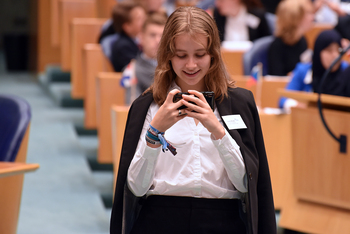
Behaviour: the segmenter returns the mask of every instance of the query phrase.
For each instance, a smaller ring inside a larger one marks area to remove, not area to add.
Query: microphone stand
[[[321,100],[321,96],[323,84],[325,81],[328,75],[332,69],[335,65],[335,64],[339,62],[344,54],[350,49],[350,44],[349,46],[341,51],[339,57],[338,57],[334,60],[330,66],[325,72],[322,77],[320,83],[318,87],[318,101],[317,101],[319,113],[323,124],[328,132],[340,145],[340,153],[344,153],[344,155],[347,151],[347,136],[341,134],[339,138],[335,136],[328,126],[324,118],[323,112],[323,108]]]

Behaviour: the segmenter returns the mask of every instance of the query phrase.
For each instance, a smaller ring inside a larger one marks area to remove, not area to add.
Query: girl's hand
[[[168,93],[167,97],[165,101],[156,114],[152,120],[150,124],[159,131],[164,132],[172,126],[178,121],[186,117],[184,110],[180,111],[184,114],[180,115],[179,114],[179,110],[176,109],[183,105],[181,101],[179,101],[175,103],[173,102],[173,98],[175,94],[180,92],[179,90],[175,89]]]
[[[193,90],[188,90],[188,92],[192,95],[183,95],[183,99],[178,102],[181,102],[189,108],[184,110],[184,112],[188,115],[186,116],[192,117],[200,121],[205,128],[207,128],[207,130],[213,134],[216,139],[221,139],[225,134],[225,130],[216,117],[214,113],[204,97],[203,94],[197,91]],[[196,105],[189,103],[189,101],[196,103]],[[192,112],[192,110],[196,111],[197,112]],[[196,97],[192,96],[195,95]]]

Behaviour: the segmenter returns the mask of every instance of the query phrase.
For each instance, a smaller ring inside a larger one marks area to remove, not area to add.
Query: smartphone
[[[206,92],[201,92],[205,98],[207,102],[210,106],[213,111],[214,111],[214,92],[212,91],[204,91]],[[187,95],[191,95],[187,92],[181,92],[174,95],[173,102],[177,102],[182,99],[182,95],[184,94]],[[187,108],[187,106],[183,105],[178,108],[178,110],[179,110]],[[197,104],[193,102],[189,102],[191,103],[196,105]]]

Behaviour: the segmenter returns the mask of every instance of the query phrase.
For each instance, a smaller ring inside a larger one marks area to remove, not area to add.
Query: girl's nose
[[[186,67],[191,68],[193,68],[197,66],[196,62],[193,57],[190,57],[187,63],[186,62]]]

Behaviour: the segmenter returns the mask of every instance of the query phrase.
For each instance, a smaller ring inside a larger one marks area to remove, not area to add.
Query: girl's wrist
[[[213,136],[215,140],[217,140],[222,139],[225,135],[226,134],[225,130],[223,126],[220,127],[222,128],[220,128],[216,131],[211,132],[211,133]]]

